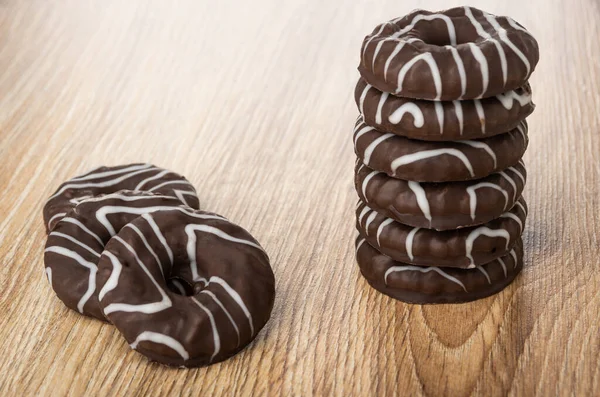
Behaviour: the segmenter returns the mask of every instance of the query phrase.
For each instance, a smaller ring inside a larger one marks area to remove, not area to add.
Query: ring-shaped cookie
[[[460,268],[473,268],[478,265],[490,262],[509,253],[515,243],[521,236],[527,215],[527,207],[524,199],[520,197],[515,206],[497,218],[482,225],[451,230],[439,231],[430,229],[407,226],[376,212],[365,204],[359,201],[356,212],[357,220],[356,224],[360,234],[374,247],[379,251],[397,261],[422,266],[434,266]]]
[[[524,119],[517,128],[507,133],[479,140],[467,140],[443,142],[424,141],[406,138],[390,133],[382,133],[364,123],[360,115],[354,129],[354,144],[355,152],[360,161],[372,169],[383,172],[392,177],[420,182],[443,182],[479,179],[518,164],[528,146],[527,124]]]
[[[416,10],[406,16],[379,25],[363,41],[359,71],[367,82],[381,91],[408,98],[444,101],[486,98],[517,89],[525,84],[534,70],[539,59],[538,43],[525,28],[509,17],[495,16],[472,7],[458,7],[436,13],[420,10]]]
[[[515,278],[522,269],[523,263],[523,250],[521,238],[518,240],[509,253],[488,263],[469,270],[437,267],[421,267],[395,261],[369,245],[363,237],[359,236],[356,241],[356,250],[357,260],[361,273],[373,288],[395,299],[410,303],[423,304],[456,303],[467,302],[490,296],[497,293],[507,287]]]
[[[372,170],[359,162],[355,169],[355,187],[360,199],[379,213],[409,226],[443,230],[454,229],[486,223],[500,216],[514,205],[522,193],[526,180],[526,169],[520,164],[479,180],[442,183],[422,183],[391,178],[382,172]]]
[[[153,360],[167,365],[193,367],[211,364],[228,358],[250,343],[269,319],[274,299],[274,277],[267,255],[259,244],[247,231],[217,215],[198,211],[175,209],[157,211],[138,218],[127,225],[108,243],[100,260],[97,278],[99,288],[100,306],[104,314],[118,329],[133,349]],[[177,278],[182,286],[182,292],[176,293],[167,286],[169,278]]]
[[[444,141],[474,139],[480,139],[507,132],[515,128],[535,110],[529,84],[503,94],[479,100],[473,100],[438,102],[403,98],[383,93],[360,79],[355,90],[355,100],[366,124],[380,131],[416,139],[432,141]]]

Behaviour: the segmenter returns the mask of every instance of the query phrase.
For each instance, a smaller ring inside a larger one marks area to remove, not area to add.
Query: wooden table
[[[497,296],[464,305],[424,306],[401,304],[374,291],[363,280],[354,261],[354,210],[352,130],[357,113],[352,97],[361,40],[377,23],[417,8],[438,9],[460,4],[456,1],[249,1],[154,1],[5,1],[0,2],[0,255],[0,395],[304,395],[552,396],[557,395],[589,396],[600,394],[600,259],[600,94],[600,5],[597,0],[472,1],[473,5],[518,19],[538,37],[542,59],[532,79],[538,109],[530,120],[531,144],[526,156],[529,178],[525,194],[531,210],[525,234],[526,266],[514,284]],[[45,237],[41,214],[45,200],[63,180],[96,166],[146,161],[181,172],[198,187],[204,208],[223,214],[247,228],[269,251],[277,282],[277,296],[271,320],[250,347],[228,361],[203,369],[177,370],[150,363],[132,350],[114,328],[65,309],[44,279],[42,255]]]

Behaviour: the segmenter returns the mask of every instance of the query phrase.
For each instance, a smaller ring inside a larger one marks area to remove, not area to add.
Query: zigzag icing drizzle
[[[378,41],[373,53],[371,68],[373,70],[384,42],[396,42],[396,47],[385,61],[385,77],[387,81],[387,67],[400,52],[408,41],[412,42],[421,40],[414,37],[401,37],[413,30],[418,22],[424,20],[431,21],[437,19],[443,20],[446,24],[450,45],[445,46],[451,53],[456,63],[462,90],[461,98],[465,95],[467,75],[459,53],[456,49],[457,44],[456,28],[452,19],[446,15],[437,13],[428,15],[418,13],[407,26],[386,38],[382,38],[384,27],[398,23],[403,18],[398,18],[380,25],[379,30],[365,41],[362,52],[362,57],[364,61],[368,49],[374,40]],[[483,12],[484,17],[493,30],[494,35],[484,29],[480,22],[475,18],[470,7],[464,7],[465,18],[460,20],[469,21],[481,38],[493,43],[498,53],[504,86],[506,85],[508,72],[507,54],[502,42],[521,60],[526,69],[525,81],[531,73],[531,65],[525,54],[508,38],[507,31],[498,22],[499,17]],[[439,68],[430,52],[418,52],[400,68],[397,78],[397,88],[394,94],[401,94],[404,80],[408,72],[417,62],[422,61],[427,62],[436,91],[435,101],[442,97],[442,78]],[[484,96],[488,87],[490,72],[488,62],[478,45],[472,43],[466,43],[473,57],[479,64],[483,88],[480,97]],[[512,28],[528,33],[525,29],[508,17],[503,17]],[[494,38],[496,34],[500,40]]]

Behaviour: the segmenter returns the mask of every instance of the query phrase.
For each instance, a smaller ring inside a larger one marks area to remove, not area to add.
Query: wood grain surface
[[[600,5],[597,0],[473,0],[471,4],[494,13],[511,15],[530,29],[539,40],[542,59],[532,79],[538,109],[530,119],[530,148],[525,157],[529,176],[525,194],[531,209],[525,233],[526,263],[522,275],[502,294],[470,304],[437,306],[406,305],[376,293],[360,276],[354,260],[354,210],[352,130],[357,113],[352,97],[362,38],[378,23],[417,8],[439,9],[461,4],[456,1],[329,0],[181,1],[0,1],[0,396],[69,395],[268,395],[587,396],[600,395],[600,94]],[[63,180],[97,166],[140,161],[150,162],[184,173],[198,188],[204,208],[220,213],[248,229],[270,253],[277,282],[277,295],[271,321],[248,348],[230,360],[203,369],[177,370],[150,363],[131,349],[113,327],[72,313],[54,296],[43,275],[42,205]]]

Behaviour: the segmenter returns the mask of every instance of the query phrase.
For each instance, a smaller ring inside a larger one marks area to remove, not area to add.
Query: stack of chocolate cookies
[[[527,206],[522,194],[526,180],[526,170],[521,159],[528,145],[528,126],[525,119],[534,111],[531,88],[527,82],[539,59],[538,43],[524,27],[508,17],[498,17],[470,7],[460,7],[437,13],[417,10],[406,16],[379,25],[363,42],[359,71],[361,75],[355,90],[355,98],[360,114],[355,126],[353,139],[356,155],[355,184],[359,199],[356,211],[356,224],[360,235],[356,242],[357,260],[363,275],[374,288],[399,300],[416,303],[446,303],[471,301],[497,293],[511,283],[523,266],[523,246],[521,238],[527,214]]]

